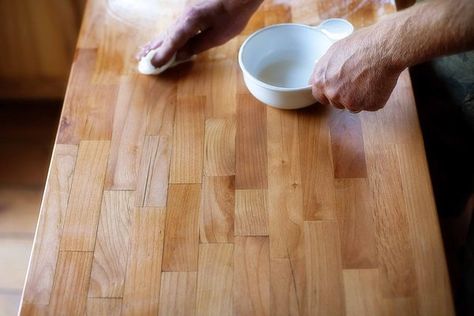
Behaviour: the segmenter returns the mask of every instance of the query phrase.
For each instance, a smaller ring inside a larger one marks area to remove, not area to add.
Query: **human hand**
[[[243,30],[251,16],[257,9],[260,4],[263,0],[245,0],[241,1],[223,0],[205,0],[188,8],[180,18],[165,32],[161,34],[156,38],[145,45],[136,56],[138,60],[145,56],[150,50],[158,49],[151,61],[154,67],[161,67],[177,52],[177,60],[184,60],[213,47],[223,44],[238,34]]]
[[[388,100],[401,72],[405,67],[398,64],[391,53],[392,49],[390,41],[384,35],[391,36],[382,30],[383,26],[379,25],[360,30],[352,35],[333,44],[326,53],[316,64],[310,81],[312,85],[312,92],[315,99],[322,104],[331,105],[341,109],[347,109],[354,112],[367,111],[375,111],[382,108]]]

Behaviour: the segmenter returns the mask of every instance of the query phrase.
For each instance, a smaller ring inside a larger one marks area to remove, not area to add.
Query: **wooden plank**
[[[166,207],[170,159],[171,155],[171,148],[168,137],[164,136],[147,136],[145,138],[138,175],[136,197],[136,202],[137,206]]]
[[[69,193],[71,188],[77,153],[77,146],[73,145],[56,145],[53,154],[48,180],[46,186],[42,204],[42,211],[39,218],[34,246],[27,278],[25,285],[25,293],[23,299],[24,303],[48,304],[50,299],[60,242],[60,234],[64,223],[68,200]]]
[[[74,314],[84,314],[86,310],[87,294],[89,286],[89,280],[93,257],[93,253],[86,251],[73,252],[69,251],[60,251],[59,253],[57,266],[55,271],[54,284],[49,307],[49,314],[65,314],[69,315]]]
[[[374,216],[374,202],[367,179],[339,179],[335,181],[337,215],[339,227],[341,243],[342,261],[344,269],[353,269],[374,268],[378,267],[376,235]]]
[[[80,251],[93,251],[96,239],[97,225],[98,225],[103,188],[110,143],[109,141],[82,141],[80,144],[73,179],[64,225],[60,248],[61,250]]]
[[[400,165],[402,184],[404,189],[408,223],[410,231],[414,237],[411,241],[413,249],[414,261],[418,291],[420,314],[443,315],[452,315],[454,310],[448,273],[446,266],[442,240],[429,175],[427,163],[424,157],[424,149],[421,141],[417,144],[403,145],[397,146],[397,154]]]
[[[331,144],[335,178],[367,178],[367,171],[364,148],[364,144],[360,119],[358,115],[345,111],[332,109],[329,121],[329,125],[331,140]]]
[[[234,269],[233,300],[234,315],[270,315],[270,280],[269,241],[268,237],[236,237],[234,253]]]
[[[235,137],[236,129],[235,120],[217,119],[207,119],[205,124],[205,146],[204,169],[204,174],[207,176],[226,176],[235,175]]]
[[[167,209],[165,238],[162,271],[197,271],[198,265],[199,224],[199,213],[201,189],[199,184],[194,184],[184,185],[170,185]]]
[[[307,309],[306,314],[311,315],[319,314],[322,315],[344,315],[345,311],[344,293],[342,271],[342,264],[339,250],[340,244],[337,223],[333,221],[320,221],[316,222],[305,222],[305,236],[307,279]]]
[[[270,250],[272,258],[288,258],[289,252],[293,253],[293,250],[298,243],[299,237],[303,235],[303,198],[301,182],[301,175],[299,151],[298,126],[298,117],[296,112],[285,111],[281,111],[274,109],[268,109],[267,114],[268,126],[267,130],[268,160],[268,204],[269,222]]]
[[[383,315],[383,300],[380,286],[379,269],[348,269],[343,271],[344,284],[346,303],[346,315],[350,316],[353,315]]]
[[[87,316],[93,316],[114,315],[120,315],[122,307],[122,298],[88,298],[87,303]]]
[[[196,315],[217,316],[232,315],[233,311],[233,298],[232,294],[233,282],[233,252],[234,248],[233,244],[228,244],[221,243],[217,244],[201,244],[199,247],[199,264],[197,288]]]
[[[267,161],[266,138],[266,107],[264,106],[251,96],[244,94],[237,94],[237,116],[236,139],[236,189],[267,189]]]
[[[196,298],[197,272],[163,272],[161,276],[160,306],[159,311],[159,315],[168,315],[185,316],[193,314],[195,310]]]
[[[381,270],[382,280],[386,285],[383,289],[384,297],[391,298],[412,296],[417,290],[416,271],[415,271],[411,237],[407,214],[407,209],[405,203],[399,164],[395,148],[391,145],[374,147],[368,155],[368,164],[370,189],[373,195],[375,203],[374,214],[376,230],[378,259]]]
[[[159,208],[137,208],[133,210],[130,250],[124,287],[122,310],[124,315],[148,315],[157,314],[159,309],[160,285],[162,261],[166,210]]]
[[[114,113],[113,128],[110,152],[110,157],[107,168],[106,182],[105,187],[109,190],[136,190],[137,175],[140,161],[140,157],[146,129],[146,116],[151,103],[148,98],[150,91],[154,86],[150,78],[143,76],[135,75],[137,76],[124,77],[119,84],[119,91]]]
[[[205,97],[178,97],[176,108],[175,120],[173,138],[173,151],[171,161],[170,178],[169,183],[201,183],[203,162],[204,130],[204,121]]]
[[[278,272],[283,274],[278,276],[282,280],[291,279],[291,284],[287,285],[296,293],[286,292],[273,286],[274,281],[272,277],[272,298],[278,298],[279,303],[271,303],[275,309],[271,314],[283,312],[303,314],[306,298],[306,278],[304,238],[304,219],[303,196],[301,181],[298,118],[298,112],[283,111],[268,109],[267,114],[268,126],[267,130],[268,158],[268,196],[270,251],[271,260],[279,258],[277,268],[272,267],[272,273]],[[287,301],[288,305],[283,306]]]
[[[300,315],[299,310],[299,305],[294,276],[290,260],[285,258],[275,258],[277,259],[270,258],[270,279],[271,285],[270,315],[280,316],[281,315]]]
[[[201,199],[200,226],[200,241],[203,243],[226,242],[232,242],[234,238],[234,220],[235,198],[235,176],[211,177],[204,176],[203,179]]]
[[[267,196],[267,190],[236,190],[235,195],[235,236],[268,236],[268,219]]]
[[[335,195],[333,182],[334,176],[334,169],[332,159],[330,141],[330,136],[328,128],[327,109],[319,107],[310,107],[299,111],[298,121],[299,133],[300,165],[301,171],[301,183],[303,188],[304,218],[309,221],[316,220],[332,220],[336,218],[335,211]]]
[[[134,200],[133,192],[129,191],[105,191],[104,193],[99,224],[97,234],[97,239],[95,247],[94,254],[90,285],[88,297],[122,297],[127,263],[128,258],[130,251],[130,242],[129,238],[130,230],[131,214],[133,210]]]

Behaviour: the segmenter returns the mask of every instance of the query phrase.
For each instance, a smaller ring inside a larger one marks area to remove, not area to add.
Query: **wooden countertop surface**
[[[354,114],[316,105],[300,111],[281,111],[263,106],[250,95],[243,84],[236,57],[239,46],[249,33],[266,25],[290,21],[313,24],[330,17],[346,17],[360,28],[395,10],[390,0],[366,1],[301,1],[266,1],[240,37],[199,57],[193,65],[184,65],[161,77],[138,76],[133,58],[135,48],[171,23],[185,6],[187,1],[155,0],[89,0],[75,56],[43,201],[21,308],[22,315],[155,315],[192,315],[453,315],[453,305],[438,222],[409,75],[405,70],[386,108],[378,112]]]

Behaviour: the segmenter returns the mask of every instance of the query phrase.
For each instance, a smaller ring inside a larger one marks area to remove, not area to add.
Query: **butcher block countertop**
[[[21,307],[21,315],[249,315],[453,315],[453,306],[441,237],[409,73],[404,71],[386,107],[379,112],[354,114],[318,105],[297,111],[283,111],[264,106],[250,95],[243,83],[237,60],[238,47],[251,32],[270,24],[292,21],[314,25],[329,17],[345,17],[359,27],[375,22],[381,16],[396,11],[390,0],[364,1],[282,0],[265,2],[242,34],[224,46],[199,56],[194,63],[180,66],[159,77],[138,75],[133,57],[138,46],[169,25],[186,6],[186,0],[89,0],[81,29],[45,191]]]

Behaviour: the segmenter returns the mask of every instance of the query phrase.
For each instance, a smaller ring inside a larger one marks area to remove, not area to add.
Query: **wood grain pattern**
[[[266,107],[249,95],[238,94],[237,99],[237,119],[236,142],[236,189],[267,189],[267,166],[266,143]]]
[[[382,16],[395,11],[394,1],[338,0],[293,0],[265,1],[242,34],[223,45],[197,56],[195,62],[184,64],[156,77],[138,75],[131,55],[135,48],[174,22],[189,1],[111,1],[89,0],[80,36],[47,184],[21,310],[22,315],[82,314],[128,315],[455,315],[424,148],[408,71],[403,71],[386,107],[378,112],[353,114],[317,105],[296,111],[284,111],[264,106],[248,93],[238,67],[238,48],[252,31],[273,23],[294,22],[315,25],[327,17],[345,17],[359,27],[376,22]]]
[[[166,207],[170,159],[171,154],[171,150],[168,137],[164,136],[146,136],[144,145],[139,169],[137,186],[136,190],[137,196],[136,204],[139,206]]]
[[[160,304],[159,315],[180,315],[184,316],[192,314],[195,310],[196,298],[197,272],[163,272],[161,276]]]
[[[58,261],[55,273],[53,290],[52,291],[49,309],[49,314],[82,314],[85,312],[87,299],[87,292],[89,285],[89,278],[91,270],[93,256],[92,252],[80,251],[81,252],[59,251]]]
[[[233,297],[232,293],[233,285],[233,256],[234,248],[233,244],[227,244],[222,243],[218,244],[201,244],[199,247],[199,263],[197,289],[196,315],[232,315]]]
[[[342,261],[344,269],[351,269],[376,268],[378,264],[376,236],[374,217],[374,203],[373,198],[370,192],[369,184],[366,179],[338,179],[335,184],[336,192],[336,198],[337,216],[340,229],[341,243]]]
[[[328,128],[328,119],[325,109],[314,107],[301,110],[298,119],[299,135],[300,163],[301,169],[305,171],[301,175],[301,181],[303,189],[304,216],[305,220],[331,220],[335,219],[335,199],[333,183],[334,174],[334,170],[330,146],[330,134]]]
[[[226,176],[235,175],[235,138],[236,128],[234,120],[218,119],[206,119],[205,136],[205,156],[204,171],[206,176]]]
[[[235,195],[235,236],[264,236],[268,235],[268,218],[267,195],[266,190],[236,190]]]
[[[320,221],[316,222],[306,222],[305,224],[307,280],[307,313],[310,315],[318,314],[325,315],[343,315],[345,310],[343,291],[343,282],[340,253],[337,245],[340,244],[338,236],[337,223],[330,221]]]
[[[91,277],[89,292],[89,297],[122,297],[128,256],[130,250],[129,239],[132,213],[134,201],[132,192],[128,191],[105,191],[101,209],[101,215],[98,228]],[[115,236],[115,238],[110,238],[110,236]]]
[[[270,315],[270,273],[269,250],[269,242],[268,237],[237,237],[234,244],[234,282],[233,286],[234,296],[234,315]]]
[[[37,240],[34,245],[28,274],[25,285],[25,293],[23,301],[27,303],[48,304],[53,285],[53,281],[61,238],[61,231],[64,223],[76,160],[77,154],[77,146],[73,145],[57,145],[54,151],[44,195],[42,207],[48,210],[47,212],[42,212],[38,223],[36,235]]]
[[[97,226],[99,218],[107,160],[110,144],[108,141],[84,141],[80,143],[68,205],[60,246],[60,250],[93,251],[96,238]]]
[[[128,261],[123,294],[123,303],[122,308],[123,314],[130,315],[149,315],[156,314],[159,309],[160,286],[165,222],[165,213],[164,209],[156,208],[135,208],[132,217],[132,223],[130,247],[131,251]]]
[[[163,257],[163,271],[197,271],[198,265],[198,255],[199,233],[198,227],[199,219],[200,196],[201,192],[200,185],[195,184],[193,185],[170,185],[168,206],[166,220],[166,228],[165,241]]]
[[[87,316],[92,316],[113,315],[120,315],[122,307],[122,298],[89,298],[87,301]]]
[[[235,198],[235,176],[227,176],[225,177],[204,177],[202,188],[200,218],[200,240],[202,243],[217,242],[232,242],[234,235],[234,220]]]
[[[200,97],[194,98],[179,98],[176,107],[175,121],[173,139],[174,148],[171,160],[170,183],[201,183],[203,160],[204,132],[204,120],[205,98]]]

